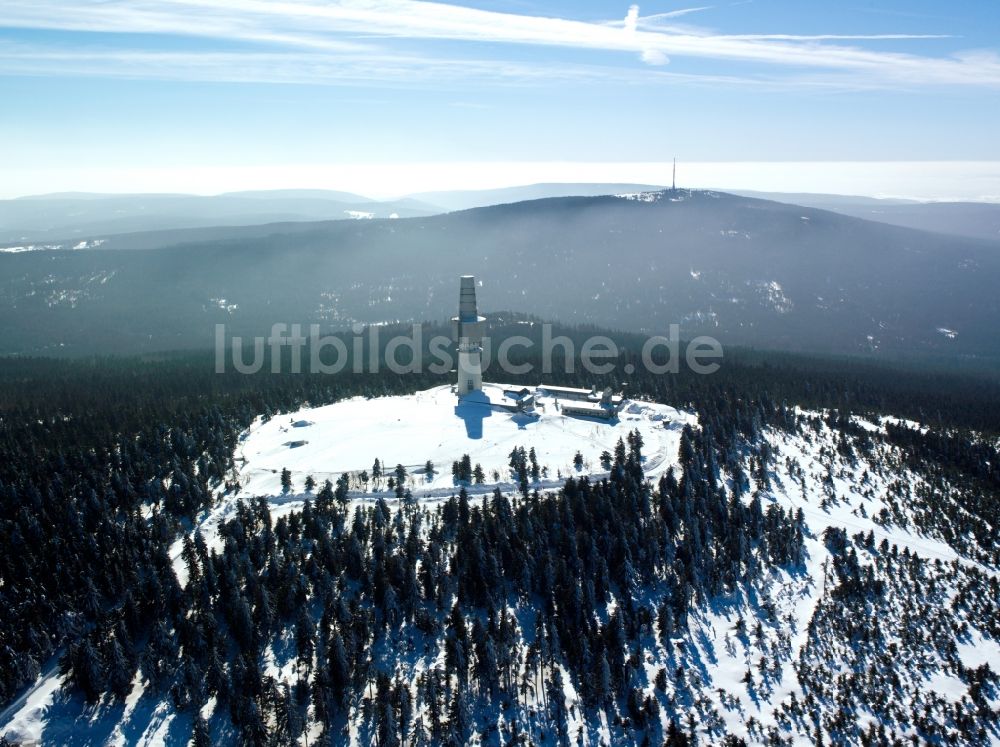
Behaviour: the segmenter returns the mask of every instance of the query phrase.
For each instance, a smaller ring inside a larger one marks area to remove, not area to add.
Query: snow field
[[[358,397],[253,423],[237,454],[244,460],[239,472],[244,495],[281,495],[280,470],[290,469],[295,493],[302,491],[306,476],[312,475],[319,485],[346,472],[356,477],[362,470],[370,474],[377,458],[386,476],[400,463],[408,470],[407,488],[417,497],[448,497],[458,490],[452,476],[451,465],[467,453],[473,465],[480,464],[487,478],[484,486],[467,486],[470,493],[513,488],[508,459],[513,448],[535,449],[539,464],[546,472],[534,487],[556,488],[562,484],[567,476],[602,475],[600,456],[603,451],[613,452],[617,441],[637,429],[644,440],[645,470],[653,478],[675,461],[684,423],[696,424],[694,416],[664,405],[628,401],[616,421],[563,415],[550,397],[540,398],[541,407],[533,414],[517,413],[478,403],[460,403],[447,385],[409,395],[368,399]],[[371,480],[366,487],[355,481],[352,497],[361,497],[377,489]],[[502,387],[486,384],[484,390],[494,402],[502,397]],[[584,467],[579,470],[572,464],[577,450],[584,456]],[[433,476],[423,472],[427,459],[435,465]],[[385,477],[377,487],[386,492]]]

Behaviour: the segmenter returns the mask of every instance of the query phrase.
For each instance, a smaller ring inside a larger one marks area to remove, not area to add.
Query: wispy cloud
[[[713,9],[715,6],[700,6],[653,14],[644,17],[645,21],[650,21],[662,19],[670,19]]]
[[[875,49],[848,42],[897,41],[928,37],[908,35],[730,35],[659,25],[669,14],[642,17],[637,6],[631,7],[620,25],[485,10],[435,2],[398,0],[184,0],[5,0],[0,26],[94,32],[185,35],[337,53],[338,64],[354,57],[392,66],[400,60],[399,40],[423,40],[522,45],[633,54],[644,62],[661,65],[673,58],[690,58],[773,66],[799,77],[806,70],[841,78],[841,84],[896,86],[1000,86],[1000,59],[995,52],[967,52],[938,57]],[[538,63],[539,76],[561,68]],[[705,9],[700,7],[673,12],[677,16]]]
[[[761,77],[692,74],[650,69],[633,70],[617,67],[575,64],[548,65],[543,68],[531,63],[490,59],[449,59],[399,54],[318,53],[311,51],[195,52],[163,51],[93,47],[68,50],[36,45],[5,44],[0,41],[0,73],[27,76],[63,75],[177,81],[327,85],[396,85],[442,87],[464,84],[470,77],[500,85],[510,84],[520,86],[553,82],[611,81],[619,85],[651,84],[779,87],[778,80]]]
[[[830,34],[812,35],[767,34],[734,34],[726,37],[735,40],[765,41],[769,40],[790,41],[818,41],[841,40],[866,41],[947,39],[956,38],[952,35],[932,34],[881,34],[859,35]]]
[[[622,24],[623,29],[628,33],[635,33],[639,15],[639,7],[636,5],[631,5]]]

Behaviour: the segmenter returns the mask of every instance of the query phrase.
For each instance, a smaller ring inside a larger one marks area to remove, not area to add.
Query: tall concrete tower
[[[457,390],[460,397],[471,392],[482,390],[482,340],[484,317],[478,315],[477,308],[474,275],[461,276],[459,314],[452,319],[452,336],[458,345]]]

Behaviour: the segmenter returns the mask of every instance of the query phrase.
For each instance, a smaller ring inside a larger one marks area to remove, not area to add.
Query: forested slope
[[[433,377],[217,376],[207,355],[140,361],[9,361],[0,368],[0,534],[0,668],[0,734],[64,744],[243,741],[250,744],[329,743],[508,743],[795,743],[802,738],[875,745],[911,738],[969,745],[997,741],[998,562],[995,528],[1000,522],[995,382],[790,358],[769,362],[731,360],[717,376],[635,377],[637,392],[695,412],[700,426],[685,431],[675,469],[652,485],[643,479],[641,442],[621,443],[607,481],[570,480],[561,491],[516,493],[415,504],[393,496],[349,501],[341,485],[322,485],[290,502],[239,494],[232,483],[233,447],[253,418],[354,395],[412,391],[439,382]]]

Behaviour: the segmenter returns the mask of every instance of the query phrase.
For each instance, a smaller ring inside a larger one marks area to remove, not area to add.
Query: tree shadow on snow
[[[46,725],[40,736],[42,744],[56,744],[68,747],[85,747],[108,744],[118,734],[125,744],[139,744],[144,734],[148,738],[156,731],[161,739],[155,741],[168,747],[185,746],[189,743],[192,731],[192,713],[178,713],[164,697],[143,694],[126,717],[124,701],[105,699],[94,705],[87,704],[79,693],[62,690],[56,694],[45,716]]]

